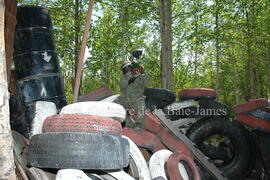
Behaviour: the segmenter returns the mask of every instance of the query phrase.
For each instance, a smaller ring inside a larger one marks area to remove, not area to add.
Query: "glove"
[[[143,67],[138,64],[137,63],[135,67],[133,66],[131,70],[131,74],[134,75],[140,74],[144,74],[144,70]]]

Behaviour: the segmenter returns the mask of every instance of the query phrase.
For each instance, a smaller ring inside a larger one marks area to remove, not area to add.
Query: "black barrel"
[[[57,52],[53,32],[53,27],[49,11],[41,7],[33,6],[20,6],[17,11],[17,22],[15,34],[14,52],[13,59],[18,81],[17,85],[22,100],[24,104],[26,117],[29,126],[30,125],[34,116],[35,108],[35,101],[47,101],[54,102],[59,110],[66,104],[63,81],[59,65],[59,56]]]

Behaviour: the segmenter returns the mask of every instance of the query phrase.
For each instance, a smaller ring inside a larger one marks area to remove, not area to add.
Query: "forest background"
[[[172,41],[173,90],[176,94],[180,89],[198,87],[212,88],[217,90],[219,100],[227,105],[231,106],[255,98],[270,98],[270,0],[169,0],[173,10],[170,17],[172,24],[172,30],[171,35]],[[130,53],[136,49],[142,49],[144,52],[141,60],[145,69],[150,75],[152,79],[151,87],[161,87],[161,74],[160,65],[161,45],[160,18],[161,0],[96,0],[95,2],[90,34],[88,41],[88,56],[84,63],[82,80],[80,92],[82,95],[92,90],[103,87],[111,88],[114,93],[119,93],[118,83],[121,76],[120,65],[130,58]],[[76,65],[82,38],[88,6],[88,0],[21,0],[19,5],[37,5],[42,6],[50,10],[53,21],[55,38],[64,80],[66,94],[69,104],[72,100],[72,96]]]

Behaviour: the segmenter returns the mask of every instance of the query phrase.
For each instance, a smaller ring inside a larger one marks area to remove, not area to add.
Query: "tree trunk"
[[[266,53],[267,55],[265,57],[265,62],[267,69],[267,71],[266,71],[268,75],[267,78],[268,76],[268,81],[267,82],[268,86],[267,90],[268,88],[268,92],[267,95],[269,100],[270,98],[270,67],[269,69],[270,65],[270,50],[269,47],[266,47],[266,49],[269,49]]]
[[[172,4],[171,0],[160,0],[160,21],[161,41],[161,84],[162,88],[165,88],[171,90],[173,89],[173,75],[172,54]]]
[[[75,30],[74,35],[75,33],[74,41],[75,45],[74,50],[74,55],[75,59],[74,70],[75,73],[73,77],[74,77],[73,84],[73,89],[74,91],[75,81],[75,77],[77,73],[78,64],[79,58],[80,40],[80,30],[81,32],[80,23],[80,7],[81,1],[79,0],[75,0],[75,6],[74,23]],[[81,93],[81,86],[80,84],[79,90],[79,96]],[[82,82],[82,77],[81,80]],[[83,83],[79,83],[81,84]]]
[[[4,36],[4,18],[5,8],[4,1],[2,0],[0,2],[0,58],[0,179],[13,180],[17,179],[16,178],[15,173],[15,168],[13,154],[13,142],[11,134],[9,116],[9,104],[8,100],[9,98],[8,87],[6,69],[5,47]]]
[[[195,52],[194,67],[195,65],[194,74],[194,88],[198,87],[197,86],[197,76],[198,60],[198,17],[197,13],[198,13],[197,7],[196,6],[195,16]],[[197,6],[199,5],[195,5]]]
[[[237,73],[238,75],[237,68],[237,64],[235,63],[237,63],[235,59],[235,55],[234,50],[232,50],[232,54],[229,55],[229,57],[232,63],[233,69],[233,73],[235,77],[236,78],[233,78],[233,85],[235,100],[235,104],[239,104],[240,102],[238,91],[237,84],[237,79],[236,77],[238,77]]]
[[[254,62],[255,69],[254,67],[255,75],[255,80],[256,98],[261,98],[263,93],[262,92],[262,85],[260,75],[260,59],[258,58],[257,47],[259,47],[259,45],[257,39],[257,22],[256,11],[255,7],[256,5],[254,0],[252,2],[251,15],[252,19],[251,23],[251,29],[253,33],[252,32],[253,38],[253,45],[252,49]]]
[[[74,69],[75,67],[75,73],[76,75],[78,61],[80,40],[80,35],[79,37],[80,31],[80,21],[79,10],[80,4],[79,0],[75,0],[75,7],[74,24],[75,30],[74,34],[75,34],[74,40],[75,44],[74,50],[75,64]]]
[[[126,55],[126,51],[127,47],[126,49],[127,35],[127,21],[126,14],[127,16],[126,9],[126,2],[125,0],[121,0],[120,4],[121,6],[121,18],[122,28],[121,26],[122,30],[122,37],[121,41],[122,45],[121,56],[123,61],[126,61],[127,60]]]
[[[219,5],[219,0],[215,0],[216,5],[215,20],[215,31],[216,45],[215,43],[216,49],[216,84],[215,89],[218,95],[219,84],[220,78],[220,44],[219,40],[220,42],[219,36],[220,38],[219,23],[219,9],[220,3]]]
[[[250,90],[250,97],[248,98],[253,99],[255,98],[254,84],[254,80],[253,63],[253,59],[251,43],[251,31],[250,26],[249,13],[250,12],[246,11],[246,16],[247,30],[246,34],[247,40],[247,55],[248,59],[249,73]]]

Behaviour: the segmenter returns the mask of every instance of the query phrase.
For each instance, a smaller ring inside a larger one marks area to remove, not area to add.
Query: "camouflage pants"
[[[126,120],[126,124],[125,122],[126,127],[133,128],[137,127],[142,128],[144,128],[145,110],[145,98],[143,97],[136,97],[131,98],[127,96],[123,95],[120,95],[114,102],[122,105],[127,110],[131,110],[133,111],[136,118],[131,118],[134,117],[133,114],[130,114],[132,117],[128,117]]]

